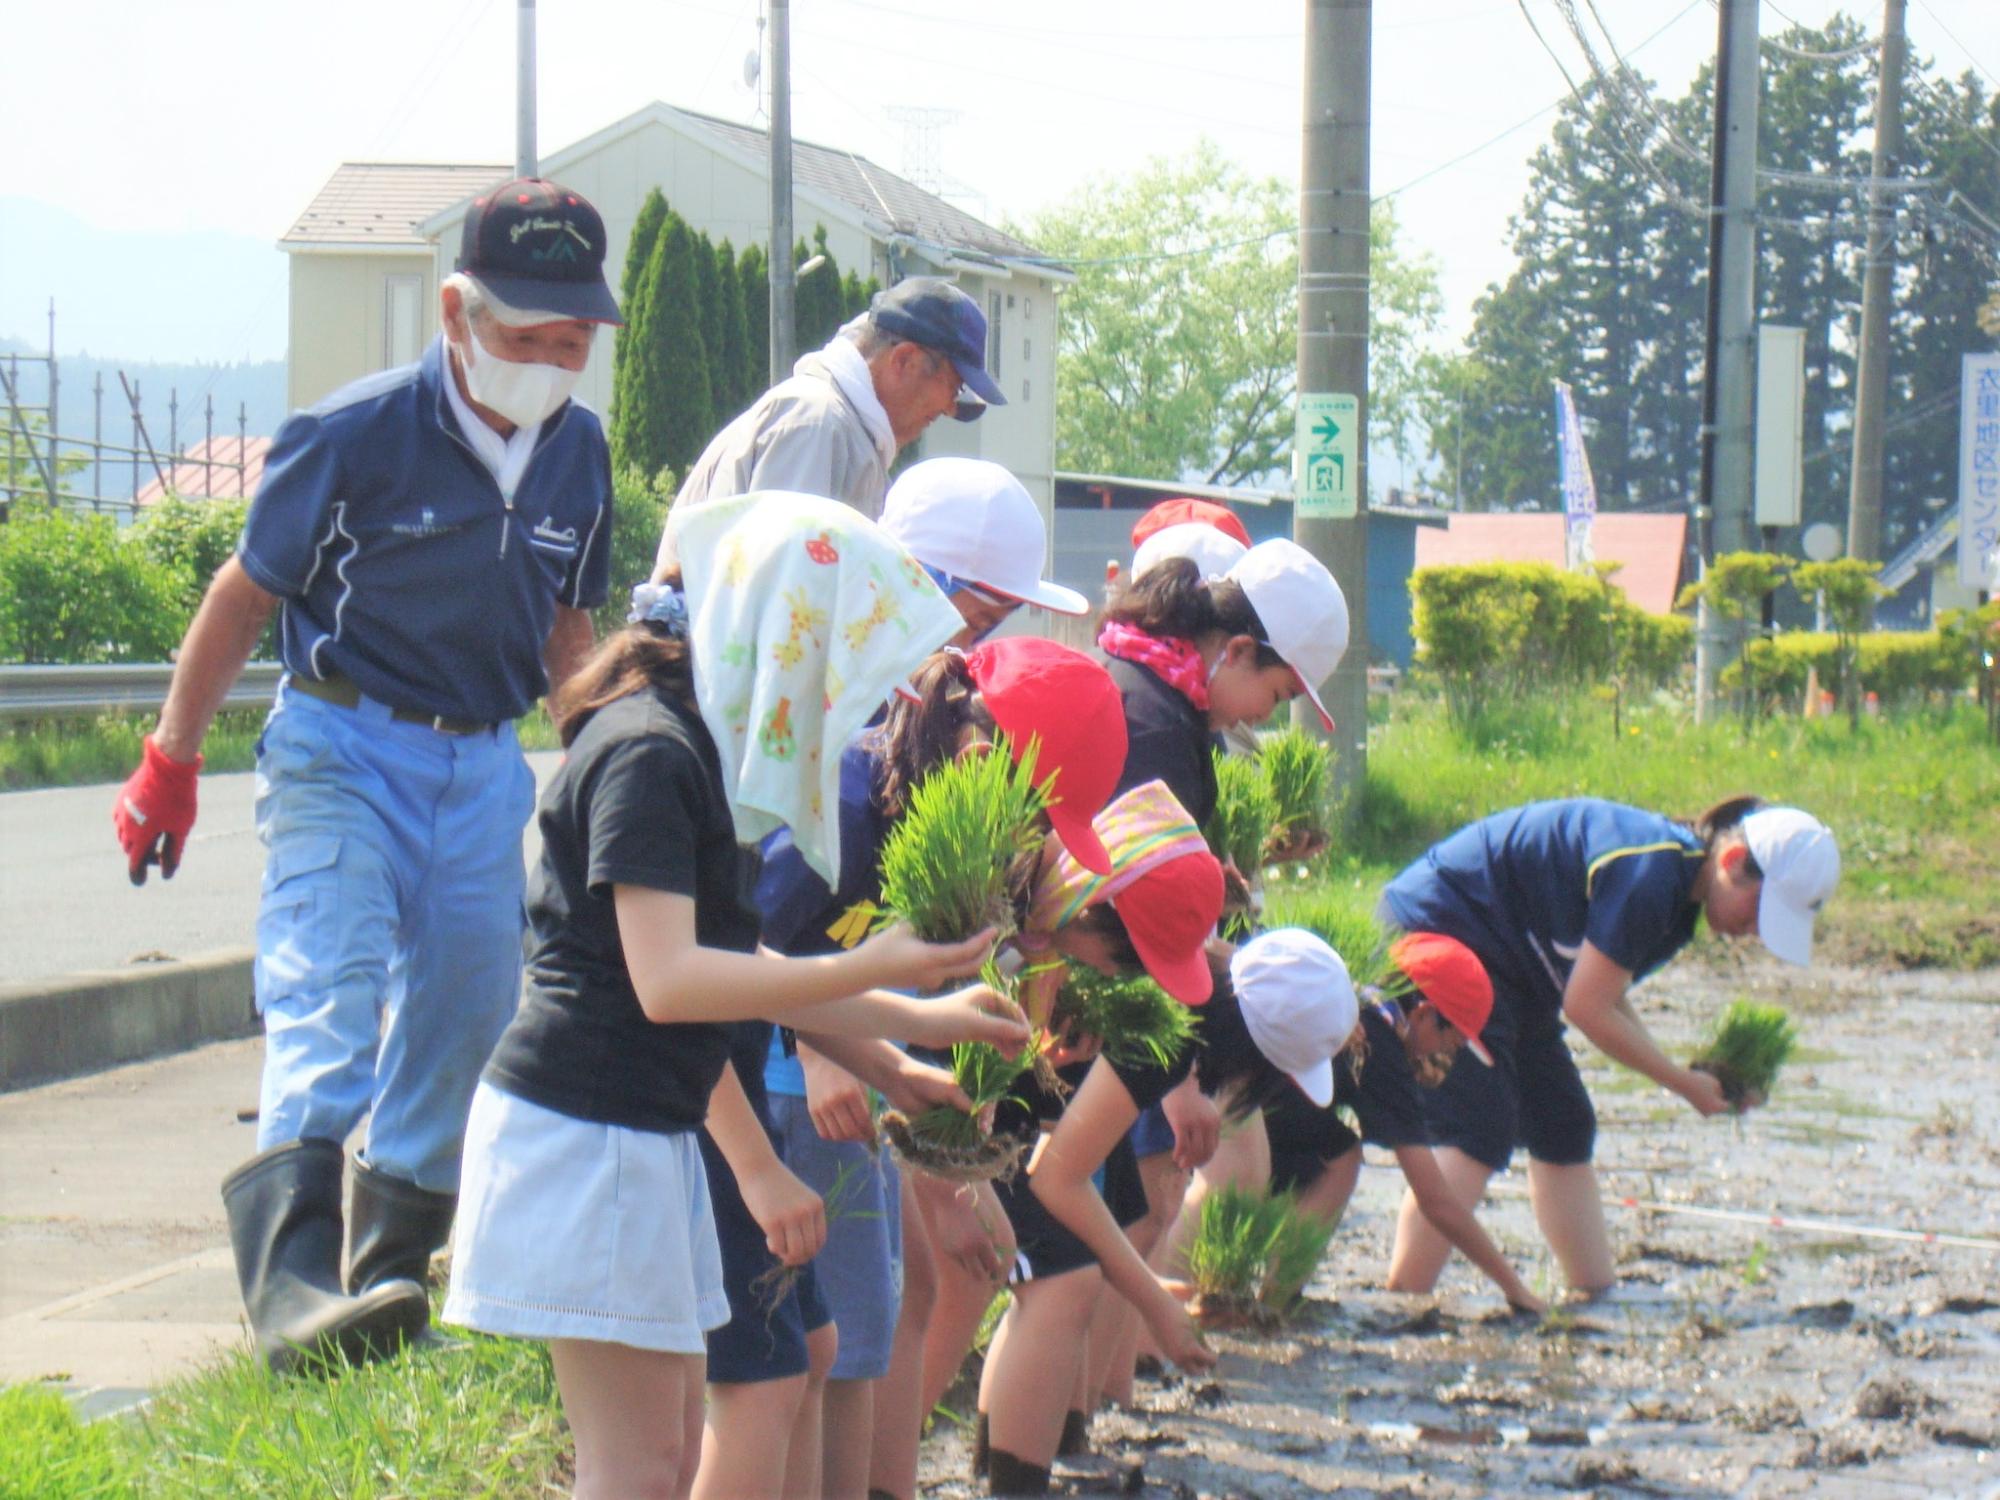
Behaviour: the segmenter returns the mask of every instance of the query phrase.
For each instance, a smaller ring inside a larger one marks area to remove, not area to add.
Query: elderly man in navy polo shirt
[[[353,1358],[388,1351],[427,1323],[424,1270],[452,1224],[466,1115],[479,1070],[518,1001],[524,876],[521,837],[535,791],[511,722],[572,670],[592,644],[588,611],[607,597],[612,504],[607,449],[597,416],[568,400],[601,324],[621,321],[603,275],[605,227],[589,202],[550,181],[515,180],[477,199],[468,212],[457,270],[440,288],[441,335],[416,365],[358,380],[281,427],[235,556],[220,569],[185,640],[162,717],[113,812],[135,885],[155,862],[171,878],[193,822],[202,739],[275,608],[286,675],[259,745],[256,818],[268,855],[257,932],[256,992],[267,1040],[256,1155],[223,1182],[240,1282],[260,1350],[276,1369],[291,1368],[335,1346]],[[365,1117],[369,1128],[355,1158],[347,1275],[342,1277],[344,1142]]]

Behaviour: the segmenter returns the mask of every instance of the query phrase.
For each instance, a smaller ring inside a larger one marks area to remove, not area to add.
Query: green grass
[[[2000,965],[2000,917],[1991,908],[1990,893],[2000,881],[2000,753],[1972,705],[1865,720],[1851,733],[1844,720],[1768,719],[1746,729],[1736,718],[1696,727],[1679,699],[1626,706],[1618,735],[1609,706],[1588,697],[1525,699],[1459,730],[1435,700],[1406,691],[1371,729],[1367,786],[1343,858],[1349,875],[1387,875],[1460,825],[1496,810],[1543,798],[1594,794],[1690,818],[1723,797],[1743,790],[1803,807],[1825,821],[1840,838],[1844,877],[1817,932],[1819,961],[1963,969]]]
[[[86,1425],[77,1423],[63,1398],[41,1386],[0,1389],[0,1498],[80,1500],[100,1496],[164,1497],[168,1500],[282,1500],[323,1495],[353,1500],[427,1500],[431,1497],[535,1497],[568,1491],[572,1449],[547,1356],[541,1345],[453,1333],[453,1344],[414,1349],[395,1360],[314,1378],[277,1379],[247,1355],[235,1355],[166,1388],[138,1415]]]
[[[1299,927],[1320,936],[1343,959],[1355,987],[1374,986],[1392,995],[1407,991],[1411,986],[1388,956],[1389,930],[1376,913],[1380,886],[1347,882],[1274,888],[1267,896],[1264,918],[1266,928]]]
[[[124,782],[141,760],[143,737],[152,730],[157,716],[150,713],[30,720],[0,725],[0,791]],[[207,774],[251,771],[265,716],[263,709],[230,710],[218,715],[203,746]],[[558,740],[543,708],[539,707],[518,722],[517,728],[524,750],[555,749]]]

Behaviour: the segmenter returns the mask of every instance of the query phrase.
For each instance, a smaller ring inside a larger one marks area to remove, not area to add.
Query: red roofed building
[[[186,499],[255,497],[272,440],[267,437],[238,438],[230,435],[195,444],[167,466],[164,486],[157,475],[139,490],[133,503],[141,511],[161,500],[169,492]]]
[[[1687,538],[1686,514],[1598,513],[1593,528],[1593,549],[1598,562],[1622,564],[1611,578],[1641,610],[1660,615],[1671,613],[1681,586]],[[1417,567],[1505,562],[1541,561],[1560,567],[1565,565],[1564,517],[1560,514],[1512,514],[1452,513],[1443,527],[1419,527],[1416,532],[1415,563]]]

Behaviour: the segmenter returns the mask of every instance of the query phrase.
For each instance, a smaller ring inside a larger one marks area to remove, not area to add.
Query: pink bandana
[[[1110,622],[1103,625],[1097,644],[1108,655],[1147,667],[1178,691],[1198,710],[1205,713],[1209,708],[1208,672],[1200,654],[1192,642],[1177,637],[1157,637],[1122,623]]]

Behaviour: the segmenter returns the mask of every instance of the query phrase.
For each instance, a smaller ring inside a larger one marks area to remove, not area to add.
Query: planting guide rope
[[[1912,1230],[1827,1220],[1793,1217],[1774,1212],[1764,1213],[1660,1202],[1613,1194],[1602,1199],[1605,1206],[1643,1212],[1712,1219],[1802,1233],[1813,1233],[1955,1247],[2000,1253],[2000,1240],[1951,1234],[1929,1230]],[[1490,1190],[1496,1196],[1526,1200],[1530,1194],[1524,1189],[1501,1187]]]

